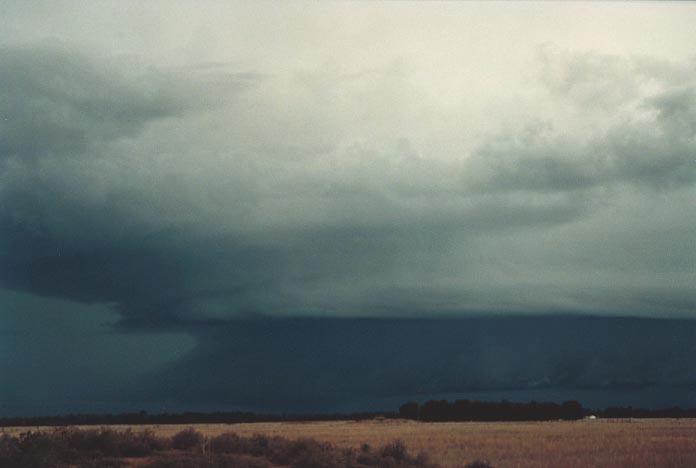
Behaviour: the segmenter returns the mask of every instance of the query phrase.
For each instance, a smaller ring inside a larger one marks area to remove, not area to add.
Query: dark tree
[[[399,408],[399,416],[405,419],[420,420],[420,406],[418,402],[408,402],[404,404]]]

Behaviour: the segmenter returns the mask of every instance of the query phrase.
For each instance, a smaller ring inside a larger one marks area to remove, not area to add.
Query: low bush
[[[0,467],[25,468],[115,468],[127,465],[128,459],[148,457],[144,466],[152,468],[270,468],[276,466],[296,468],[365,468],[369,467],[392,468],[430,468],[436,466],[423,454],[411,456],[402,440],[396,440],[378,449],[373,449],[366,443],[359,449],[344,449],[309,438],[293,440],[275,436],[255,435],[251,437],[241,437],[233,433],[225,433],[208,440],[200,433],[191,428],[181,431],[169,439],[157,437],[152,431],[134,432],[130,430],[120,431],[108,428],[82,430],[73,428],[63,428],[52,431],[28,432],[17,436],[1,435],[0,440]],[[489,465],[470,465],[469,468],[487,468]]]
[[[408,458],[408,452],[404,442],[400,439],[396,439],[382,448],[381,453],[383,458],[392,458],[398,461],[402,461]]]
[[[173,448],[181,450],[188,450],[197,447],[201,446],[204,440],[203,435],[198,432],[193,428],[188,428],[182,431],[181,431],[173,436],[171,444]]]
[[[485,461],[476,460],[466,465],[465,464],[465,468],[492,468],[492,465]]]
[[[241,453],[244,440],[240,438],[237,434],[229,432],[230,433],[224,433],[212,438],[209,445],[212,452],[217,453]]]
[[[209,457],[202,454],[181,454],[174,456],[164,456],[143,466],[146,468],[274,468],[269,462],[261,458],[245,455],[232,455],[228,454]]]

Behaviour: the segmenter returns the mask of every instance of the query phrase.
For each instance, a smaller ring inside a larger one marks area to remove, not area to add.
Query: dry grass
[[[355,422],[349,421],[298,423],[272,423],[195,425],[197,430],[210,437],[232,431],[242,436],[261,434],[291,438],[309,437],[334,444],[340,447],[359,447],[365,442],[374,447],[383,445],[395,439],[402,439],[413,453],[424,451],[444,467],[457,467],[476,459],[487,460],[496,467],[696,467],[696,419],[660,419],[655,420],[619,420],[489,423],[421,423],[397,420]],[[152,429],[159,435],[169,437],[187,427],[178,425],[134,426],[133,430]],[[28,428],[10,428],[8,432],[22,432]]]

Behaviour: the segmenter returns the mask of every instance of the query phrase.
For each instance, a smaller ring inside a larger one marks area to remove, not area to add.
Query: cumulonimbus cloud
[[[218,67],[167,69],[125,68],[66,47],[3,47],[0,104],[0,283],[6,288],[79,301],[115,304],[125,323],[133,327],[169,327],[186,321],[221,320],[250,315],[454,315],[474,311],[517,312],[562,311],[604,313],[689,315],[696,304],[692,288],[694,219],[696,102],[690,65],[592,54],[544,54],[536,103],[528,110],[531,117],[506,129],[492,130],[462,145],[426,145],[422,133],[443,134],[443,141],[458,141],[447,122],[470,117],[460,108],[441,109],[408,80],[409,67],[401,64],[350,76],[326,69],[279,75]]]

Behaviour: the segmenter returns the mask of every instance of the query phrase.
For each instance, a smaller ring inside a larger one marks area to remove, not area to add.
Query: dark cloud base
[[[696,372],[692,363],[696,352],[696,321],[566,316],[510,317],[451,319],[294,319],[240,320],[198,327],[195,331],[200,344],[190,356],[166,370],[151,376],[135,399],[153,402],[167,401],[176,408],[247,408],[266,411],[324,411],[390,408],[407,398],[428,399],[433,397],[539,399],[582,398],[587,405],[611,405],[630,404],[635,406],[696,405]]]

